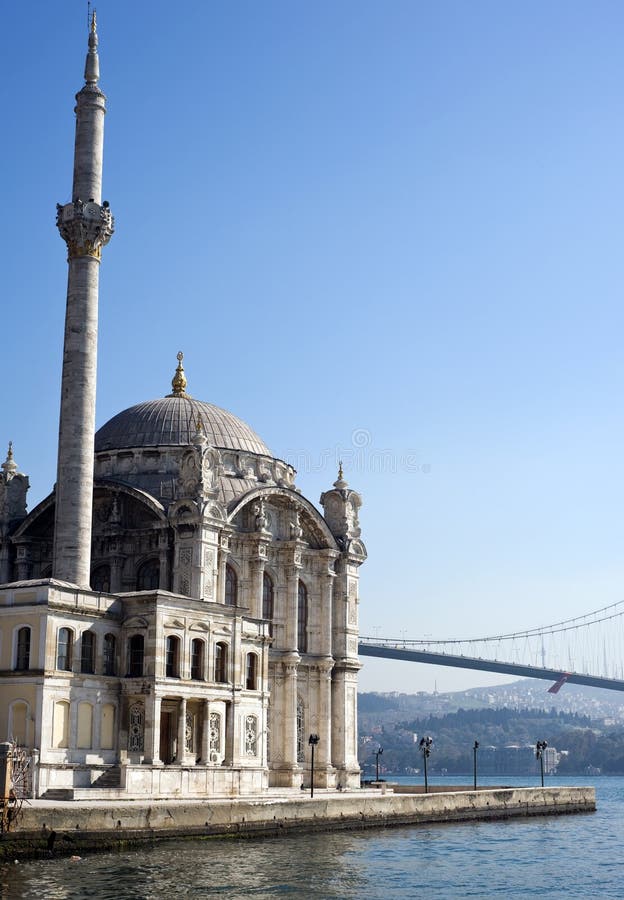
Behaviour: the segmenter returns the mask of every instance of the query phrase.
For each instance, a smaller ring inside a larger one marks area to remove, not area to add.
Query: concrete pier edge
[[[111,802],[107,801],[80,802],[34,801],[23,806],[19,820],[0,838],[0,861],[126,849],[145,843],[185,838],[268,837],[324,831],[413,826],[548,815],[558,815],[595,812],[596,806],[594,787],[540,787],[536,788],[504,788],[454,791],[431,794],[416,793],[384,794],[377,790],[365,790],[342,794],[321,791],[312,798],[296,794],[265,798]]]

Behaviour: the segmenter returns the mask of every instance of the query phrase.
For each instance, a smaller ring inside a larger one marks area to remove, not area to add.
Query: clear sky
[[[370,558],[361,571],[361,631],[387,637],[471,637],[545,624],[623,599],[623,314],[624,6],[620,1],[360,0],[186,2],[101,0],[98,5],[102,89],[107,93],[104,192],[115,214],[117,231],[102,257],[97,423],[130,405],[167,394],[178,350],[184,350],[189,393],[235,412],[299,470],[298,485],[313,501],[335,481],[337,458],[344,458],[347,481],[364,495],[361,523]],[[14,440],[16,462],[31,478],[31,507],[48,493],[54,481],[66,271],[65,249],[55,229],[55,204],[70,199],[75,93],[81,86],[87,36],[83,1],[2,3],[0,49],[2,220],[2,389],[0,445]],[[411,691],[468,687],[488,681],[482,674],[368,660],[361,676],[362,689]]]

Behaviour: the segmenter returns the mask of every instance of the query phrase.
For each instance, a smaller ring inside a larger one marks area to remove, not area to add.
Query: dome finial
[[[188,397],[186,391],[187,381],[182,363],[184,356],[183,351],[178,351],[177,356],[178,363],[172,382],[173,393],[168,396],[179,397]]]
[[[9,441],[8,448],[7,457],[4,463],[0,467],[4,472],[7,477],[12,477],[17,471],[18,467],[14,460],[13,450],[13,446],[12,441]]]
[[[341,459],[339,462],[338,477],[334,485],[337,489],[343,489],[347,487],[347,483],[344,479],[343,464]]]

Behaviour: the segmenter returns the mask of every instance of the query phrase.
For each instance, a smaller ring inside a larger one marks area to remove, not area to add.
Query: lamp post
[[[425,793],[428,793],[427,760],[430,754],[433,740],[430,736],[425,736],[420,741],[419,746],[423,755],[424,775],[424,779]]]
[[[479,742],[475,739],[473,749],[473,764],[474,786],[474,790],[477,791],[477,752],[479,748]]]
[[[383,748],[379,747],[377,751],[375,752],[376,760],[376,782],[379,782],[379,756],[384,753],[383,752]]]
[[[310,795],[312,799],[314,795],[314,760],[315,748],[318,743],[320,739],[318,734],[311,734],[309,737],[309,744],[311,748],[311,774]]]
[[[541,786],[544,787],[544,763],[543,754],[548,745],[547,741],[537,741],[536,746],[536,758],[540,760],[541,780]]]

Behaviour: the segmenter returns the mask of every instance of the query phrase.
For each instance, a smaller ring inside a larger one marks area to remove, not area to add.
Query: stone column
[[[235,759],[238,755],[235,750],[235,724],[234,705],[232,701],[226,701],[226,711],[224,725],[225,732],[224,739],[224,761],[225,765],[233,765]]]
[[[332,753],[332,725],[331,702],[331,673],[333,666],[333,661],[329,660],[327,662],[319,663],[317,667],[318,679],[318,706],[317,710],[318,726],[318,732],[321,738],[317,750],[318,769],[319,779],[323,776],[323,783],[319,782],[319,786],[330,786],[330,772],[334,772],[331,765]]]
[[[298,589],[300,566],[290,564],[287,569],[284,632],[284,648],[293,652],[297,652],[298,636],[298,628],[297,624],[298,616]]]
[[[162,765],[159,754],[160,752],[160,725],[161,705],[162,701],[160,697],[154,694],[150,694],[145,706],[145,720],[144,757],[145,763],[153,765]]]
[[[122,589],[122,574],[125,558],[119,556],[110,558],[110,569],[111,573],[110,578],[110,593],[119,593]]]
[[[200,761],[204,766],[210,762],[210,700],[204,700],[202,707],[202,720],[201,743]]]
[[[251,601],[249,605],[250,609],[250,615],[256,618],[262,618],[263,580],[265,565],[265,559],[261,558],[255,558],[250,560],[250,565],[252,574],[251,579]]]
[[[187,706],[185,697],[179,700],[178,711],[177,744],[176,753],[176,765],[183,765],[185,761],[186,751],[186,712]]]
[[[229,537],[226,535],[222,535],[220,544],[218,562],[218,578],[216,602],[223,604],[225,603],[225,591],[226,569],[228,559],[230,551],[229,548]]]
[[[57,208],[57,226],[67,245],[69,266],[61,391],[53,561],[53,577],[84,587],[89,587],[91,543],[98,314],[99,269],[102,247],[109,241],[114,229],[112,216],[107,202],[102,204],[101,193],[105,96],[98,87],[99,67],[94,15],[91,29],[85,74],[85,85],[76,96],[76,128],[72,201]]]
[[[335,576],[333,573],[324,573],[320,578],[320,623],[319,646],[318,651],[321,656],[331,656],[332,650],[333,596],[333,587]]]
[[[169,550],[167,542],[167,536],[166,532],[161,532],[159,536],[159,588],[162,590],[172,590],[170,575]]]

